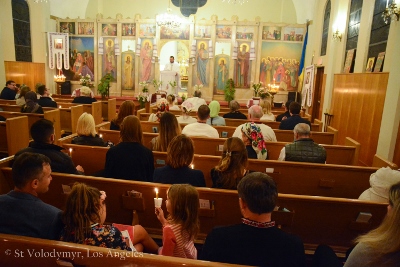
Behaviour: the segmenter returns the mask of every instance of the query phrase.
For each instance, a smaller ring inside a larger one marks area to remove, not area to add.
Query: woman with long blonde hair
[[[263,113],[264,114],[260,119],[260,121],[275,121],[275,116],[272,114],[271,109],[271,104],[269,100],[263,100],[260,106],[262,107]]]
[[[248,168],[248,157],[246,148],[243,142],[240,138],[234,137],[229,137],[225,142],[223,148],[223,152],[220,160],[217,166],[214,167],[211,171],[211,177],[213,181],[213,188],[232,189],[237,189],[237,185],[241,179],[248,173],[247,166]]]
[[[400,260],[400,182],[391,186],[389,193],[389,204],[387,208],[387,215],[381,224],[377,229],[373,230],[368,233],[357,238],[356,241],[358,243],[349,256],[348,260],[346,262],[345,267],[362,266],[370,267],[375,266],[383,267],[390,266],[399,266]]]
[[[94,119],[92,115],[85,112],[78,119],[76,131],[78,136],[74,137],[71,141],[72,144],[84,145],[93,146],[107,146],[107,143],[100,137],[97,134],[95,127],[95,123]]]
[[[152,145],[152,149],[153,151],[157,151],[166,152],[169,144],[174,137],[181,134],[181,128],[176,118],[176,116],[171,113],[167,112],[166,112],[161,116],[160,121],[160,130],[159,135],[151,140]]]

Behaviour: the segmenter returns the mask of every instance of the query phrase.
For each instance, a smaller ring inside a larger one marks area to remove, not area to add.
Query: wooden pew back
[[[398,165],[394,163],[389,161],[386,159],[382,157],[377,154],[375,154],[373,159],[373,163],[372,166],[375,167],[381,168],[382,167],[390,167],[392,169],[397,170],[399,169]]]
[[[363,191],[369,188],[369,178],[371,174],[375,172],[377,168],[324,164],[303,163],[295,162],[285,162],[273,160],[249,160],[249,164],[248,169],[254,171],[267,172],[277,183],[281,192],[291,194],[322,196],[344,198],[358,198]],[[69,144],[63,144],[68,152],[71,147],[72,151],[71,156],[74,163],[82,165],[85,170],[85,174],[90,175],[98,172],[104,169],[106,154],[109,148],[84,146]],[[211,169],[217,165],[220,159],[220,156],[199,155],[195,154],[193,162],[194,168],[202,171],[208,187],[212,187],[212,182],[210,174]],[[166,159],[166,152],[153,152],[155,167],[161,167],[165,165]]]
[[[55,132],[57,136],[61,136],[60,114],[60,113],[59,109],[56,109],[52,110],[44,111],[44,114],[29,113],[11,112],[4,111],[0,111],[0,115],[6,118],[11,118],[23,116],[27,116],[28,118],[28,123],[29,129],[31,128],[32,124],[38,120],[43,119],[41,118],[47,119],[53,122],[55,130]]]
[[[328,244],[332,246],[350,247],[353,239],[361,233],[377,227],[385,216],[387,204],[362,201],[351,199],[342,199],[326,197],[302,196],[287,194],[279,194],[277,206],[284,208],[292,212],[292,220],[287,227],[287,221],[281,222],[280,213],[273,213],[272,219],[277,220],[277,224],[283,225],[283,229],[301,237],[304,243],[311,244]],[[43,201],[59,208],[64,209],[65,195],[63,191],[63,185],[71,185],[75,182],[82,182],[107,192],[107,206],[112,208],[107,209],[107,221],[126,224],[131,224],[133,217],[132,210],[136,210],[141,225],[147,229],[150,234],[161,234],[161,226],[154,213],[154,187],[159,188],[159,196],[165,200],[169,185],[143,182],[73,175],[57,173],[52,173],[53,178],[48,192],[39,196]],[[200,232],[197,238],[201,240],[217,225],[227,225],[239,223],[241,217],[236,190],[225,190],[202,188],[197,188],[200,199],[209,201],[211,209],[200,209]],[[368,223],[356,222],[359,212],[371,213],[372,217]],[[134,190],[142,193],[142,198],[134,199],[126,196],[126,191]],[[11,179],[11,168],[3,168],[2,171],[7,179]]]

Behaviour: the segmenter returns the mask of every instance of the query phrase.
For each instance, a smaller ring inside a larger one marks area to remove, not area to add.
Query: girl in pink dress
[[[188,184],[174,184],[169,188],[167,192],[166,207],[169,214],[166,220],[162,208],[155,208],[155,213],[163,226],[163,245],[159,250],[159,255],[179,257],[186,258],[197,259],[197,250],[194,245],[193,241],[199,229],[199,221],[198,217],[199,205],[199,198],[197,190],[192,186]]]

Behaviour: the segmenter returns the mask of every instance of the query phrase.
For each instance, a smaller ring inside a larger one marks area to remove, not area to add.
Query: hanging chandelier
[[[229,4],[234,4],[234,5],[238,4],[243,5],[243,4],[248,2],[248,0],[222,0],[222,2],[227,2]]]
[[[34,3],[46,2],[47,4],[48,0],[33,0]]]
[[[170,1],[168,1],[168,5],[167,12],[156,16],[156,21],[157,25],[161,27],[162,26],[169,28],[176,28],[180,27],[182,23],[182,19],[179,17],[173,14],[172,15],[172,11],[170,7]]]

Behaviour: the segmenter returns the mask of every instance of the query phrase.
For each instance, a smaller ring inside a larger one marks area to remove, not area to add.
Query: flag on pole
[[[308,41],[308,27],[309,23],[307,20],[306,33],[302,49],[302,53],[299,66],[298,87],[298,92],[300,92],[302,91],[304,75],[304,65],[306,50],[307,45]]]

